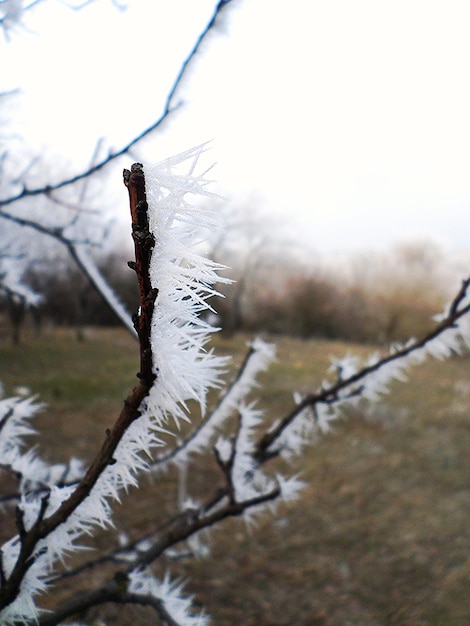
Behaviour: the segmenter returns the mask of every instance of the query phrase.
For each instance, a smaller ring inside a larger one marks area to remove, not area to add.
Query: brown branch
[[[135,251],[135,261],[128,264],[136,272],[138,281],[140,305],[139,315],[134,316],[134,325],[138,335],[140,345],[141,367],[138,377],[150,388],[155,378],[152,368],[151,324],[155,301],[159,291],[152,288],[149,271],[152,252],[155,244],[155,240],[149,229],[148,210],[145,187],[145,181],[142,164],[134,163],[130,170],[124,170],[123,179],[129,193],[132,229]]]
[[[235,491],[235,487],[233,479],[233,470],[235,462],[237,450],[237,446],[242,429],[242,415],[238,411],[237,429],[231,441],[231,450],[230,457],[226,461],[222,459],[217,447],[214,447],[214,452],[217,463],[225,477],[226,481],[226,490],[230,503],[236,503]]]
[[[244,501],[239,502],[229,501],[224,505],[212,511],[202,512],[192,509],[182,513],[173,519],[148,550],[140,554],[130,569],[136,568],[148,565],[161,556],[167,549],[184,540],[203,529],[208,528],[225,519],[242,515],[245,510],[255,507],[277,498],[280,494],[280,489],[277,485],[272,491]],[[217,493],[217,497],[211,500],[211,508],[228,496],[227,490],[222,490]]]
[[[458,308],[466,296],[470,282],[470,278],[464,281],[460,290],[451,304],[447,316],[420,340],[414,342],[391,354],[387,355],[372,365],[365,367],[348,378],[338,380],[336,383],[316,393],[309,394],[298,404],[273,428],[262,436],[257,445],[256,460],[261,463],[277,455],[279,453],[268,450],[293,421],[305,408],[310,407],[314,408],[316,404],[321,403],[331,404],[344,398],[339,395],[341,391],[362,380],[388,363],[401,359],[424,347],[446,330],[453,328],[458,320],[470,312],[470,304],[465,306],[461,309]],[[358,389],[352,394],[357,395],[362,393],[363,389]]]
[[[127,591],[126,586],[126,578],[122,580],[119,577],[100,588],[78,594],[66,602],[55,611],[42,616],[38,621],[38,626],[54,626],[61,623],[65,619],[86,611],[93,607],[99,606],[107,603],[122,604],[133,604],[152,607],[163,621],[170,626],[181,626],[171,616],[166,609],[163,602],[159,599],[148,594],[140,594]]]
[[[277,498],[280,494],[280,487],[275,487],[272,491],[241,502],[227,501],[226,505],[209,512],[218,504],[228,497],[227,489],[219,490],[203,509],[199,511],[192,509],[184,512],[176,516],[162,527],[153,540],[152,546],[138,555],[126,569],[115,574],[115,578],[119,577],[125,579],[130,572],[149,565],[161,556],[167,549],[184,540],[203,529],[208,528],[230,517],[242,515],[245,510],[258,506]],[[107,593],[109,588],[113,595],[115,588],[115,583],[111,582],[99,590],[77,594],[52,613],[39,619],[39,626],[54,626],[67,617],[71,617],[87,608],[108,602],[121,602]],[[113,561],[113,554],[107,557],[88,562],[86,568],[105,562]],[[71,575],[80,574],[84,568],[77,568]],[[139,541],[135,541],[128,549],[136,546]],[[120,548],[115,554],[124,550]],[[54,580],[64,578],[60,576]]]
[[[46,537],[56,528],[65,522],[74,511],[80,506],[90,493],[105,469],[115,462],[114,453],[124,434],[131,424],[140,417],[140,405],[147,395],[155,377],[152,371],[152,358],[150,342],[150,317],[154,301],[145,290],[149,284],[149,267],[151,252],[148,236],[141,236],[145,229],[144,205],[145,197],[145,183],[140,169],[136,166],[125,181],[129,191],[131,214],[139,219],[134,238],[136,253],[136,269],[140,290],[140,311],[136,318],[136,325],[139,331],[139,339],[141,343],[141,369],[138,375],[140,381],[125,401],[121,412],[112,429],[108,430],[101,448],[85,474],[69,498],[63,502],[59,508],[48,517],[44,517],[47,502],[44,497],[40,513],[36,521],[28,531],[21,526],[21,517],[19,511],[17,519],[21,536],[21,549],[16,563],[10,575],[0,590],[0,608],[7,606],[17,597],[23,578],[34,560],[34,553],[38,542]]]
[[[73,570],[51,578],[52,582],[77,575],[100,564],[112,562],[119,563],[119,554],[127,554],[134,550],[138,553],[136,557],[129,565],[127,569],[128,572],[150,564],[160,557],[165,551],[203,529],[211,526],[230,517],[242,515],[244,511],[277,498],[280,494],[280,488],[276,487],[270,492],[242,502],[228,501],[230,490],[226,487],[217,490],[200,510],[192,509],[186,510],[169,520],[157,530],[142,536],[125,547],[121,547],[106,555],[90,560]],[[138,545],[144,541],[152,543],[151,547],[145,550],[140,549]],[[227,498],[227,504],[221,508],[220,504]]]
[[[4,428],[8,421],[14,414],[14,407],[10,407],[5,413],[0,420],[0,433],[3,428]]]
[[[449,311],[447,316],[449,317],[454,315],[458,312],[458,308],[462,301],[463,301],[467,294],[468,289],[470,285],[470,276],[469,278],[462,280],[462,284],[460,289],[450,306]]]

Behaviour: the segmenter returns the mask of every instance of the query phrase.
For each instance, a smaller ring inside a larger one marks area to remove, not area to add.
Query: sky
[[[162,131],[138,153],[152,162],[209,140],[219,190],[236,205],[246,201],[287,219],[316,250],[328,252],[385,248],[395,242],[412,239],[433,239],[450,251],[470,251],[470,3],[466,0],[354,0],[292,0],[288,3],[269,0],[233,0],[192,66],[175,99],[183,104]],[[21,88],[16,107],[9,115],[11,125],[36,152],[57,156],[72,167],[81,168],[89,161],[97,139],[104,136],[108,147],[118,148],[158,118],[177,71],[217,4],[208,0],[121,0],[127,10],[119,11],[110,0],[97,0],[77,12],[57,0],[43,0],[26,18],[25,27],[0,42],[0,89]]]

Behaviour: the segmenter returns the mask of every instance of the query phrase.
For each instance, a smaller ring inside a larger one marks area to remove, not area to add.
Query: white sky
[[[263,203],[303,225],[302,233],[321,251],[384,247],[394,240],[428,236],[456,249],[470,249],[470,2],[466,0],[308,0],[235,0],[228,8],[228,18],[207,44],[180,93],[187,105],[145,151],[153,161],[210,139],[220,186],[228,196],[255,194]],[[38,6],[26,22],[30,32],[17,32],[9,43],[0,42],[0,89],[22,86],[21,109],[11,116],[13,123],[39,151],[46,145],[50,151],[78,164],[88,162],[97,138],[104,135],[112,147],[120,147],[160,115],[165,96],[182,61],[211,14],[216,0],[127,0],[128,9],[121,14],[106,0],[99,0],[77,13],[52,0]]]

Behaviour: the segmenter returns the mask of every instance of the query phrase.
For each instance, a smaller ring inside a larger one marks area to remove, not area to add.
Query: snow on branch
[[[135,336],[135,329],[130,315],[116,294],[107,282],[88,253],[87,250],[83,244],[74,243],[71,239],[63,241],[79,267],[87,277],[122,325]]]
[[[389,386],[395,380],[406,382],[408,369],[423,362],[428,356],[442,360],[470,348],[470,297],[468,292],[470,285],[470,278],[462,281],[462,287],[443,313],[435,318],[437,323],[433,330],[419,340],[411,339],[403,345],[396,344],[391,346],[388,354],[381,356],[375,353],[370,356],[364,365],[361,365],[357,357],[349,355],[341,359],[333,359],[330,371],[336,372],[336,378],[334,382],[325,381],[319,391],[298,399],[296,405],[289,414],[277,422],[259,440],[256,455],[260,462],[275,456],[289,456],[300,452],[301,448],[309,443],[317,427],[323,431],[327,430],[331,421],[337,418],[342,407],[346,405],[355,406],[362,398],[373,403],[389,392]]]
[[[97,526],[106,527],[111,523],[111,500],[119,500],[122,491],[137,483],[137,474],[149,468],[144,456],[151,458],[153,449],[160,444],[159,434],[171,416],[176,423],[181,419],[188,419],[187,402],[194,398],[204,410],[207,390],[220,384],[220,370],[227,362],[204,348],[213,328],[199,318],[201,312],[209,308],[208,299],[217,293],[213,287],[220,266],[200,257],[190,250],[188,238],[195,228],[213,226],[214,220],[211,214],[193,209],[188,201],[187,195],[208,194],[206,176],[194,174],[202,146],[149,169],[149,203],[147,203],[143,167],[137,164],[123,176],[129,191],[136,259],[132,266],[137,275],[140,294],[140,308],[133,321],[140,341],[141,361],[139,384],[127,399],[115,424],[108,432],[99,452],[77,485],[53,486],[45,493],[25,492],[17,508],[18,535],[4,545],[1,554],[0,614],[5,623],[35,619],[38,613],[32,597],[44,589],[45,580],[55,563],[77,548],[77,539]],[[3,430],[16,426],[18,437],[27,433],[20,414],[16,420],[5,419]],[[184,173],[175,173],[172,169],[189,160],[189,167]]]
[[[37,490],[42,493],[54,485],[77,481],[84,471],[81,462],[77,459],[72,458],[68,464],[48,465],[39,458],[33,449],[22,451],[25,446],[24,438],[37,433],[30,423],[37,413],[43,409],[44,405],[36,402],[34,398],[26,398],[13,397],[0,399],[0,468],[11,473],[19,482],[19,491],[7,498],[1,497],[0,502],[14,501],[20,499],[22,493]]]
[[[149,607],[153,609],[163,623],[169,626],[206,626],[209,622],[204,613],[200,611],[196,613],[192,608],[192,598],[185,595],[183,584],[179,581],[173,581],[167,573],[161,582],[147,570],[142,569],[127,574],[122,572],[103,586],[81,594],[54,613],[47,613],[39,619],[38,626],[54,626],[61,623],[65,619],[77,614],[83,614],[86,610],[104,603],[112,603],[122,605],[131,604]],[[81,625],[75,621],[76,626]]]
[[[470,345],[470,279],[464,281],[457,295],[437,321],[434,330],[421,339],[393,346],[386,355],[372,355],[363,365],[354,355],[332,360],[329,377],[318,390],[303,397],[295,396],[292,410],[273,423],[268,411],[250,397],[257,384],[257,377],[275,358],[274,346],[258,339],[253,342],[233,382],[224,386],[222,378],[228,362],[214,353],[208,343],[215,330],[203,318],[210,309],[217,282],[229,282],[218,274],[224,267],[197,254],[192,244],[204,229],[218,227],[217,213],[193,205],[195,196],[210,196],[208,171],[197,173],[206,146],[200,146],[150,167],[137,163],[123,173],[129,197],[136,260],[129,264],[136,274],[139,290],[139,307],[131,322],[139,340],[140,364],[137,383],[86,469],[75,459],[66,465],[48,467],[30,450],[24,451],[24,438],[33,433],[30,420],[41,407],[32,399],[0,399],[0,467],[15,474],[19,483],[14,516],[17,532],[0,550],[0,623],[51,626],[88,608],[107,602],[140,604],[152,607],[162,620],[170,624],[207,624],[205,615],[195,615],[179,583],[173,583],[169,576],[159,583],[151,569],[154,562],[184,542],[191,541],[229,517],[241,517],[246,523],[278,502],[296,500],[304,484],[297,475],[283,474],[269,463],[276,457],[294,458],[339,416],[342,407],[364,400],[374,402],[388,391],[392,380],[405,380],[408,369],[428,357],[446,358]],[[98,588],[76,594],[55,611],[41,615],[34,598],[61,575],[56,573],[70,553],[79,549],[82,536],[112,525],[112,508],[130,487],[138,485],[142,474],[166,469],[171,463],[184,467],[205,451],[213,465],[213,481],[208,483],[201,503],[188,498],[181,509],[146,536],[86,565],[111,563],[121,569]],[[172,432],[192,417],[194,403],[198,405],[203,418],[182,441],[164,443],[162,433]],[[222,389],[216,407],[207,409],[208,391]]]
[[[257,386],[257,375],[268,368],[275,357],[275,350],[273,345],[258,338],[249,343],[249,349],[233,383],[227,386],[219,402],[206,418],[180,443],[172,450],[158,456],[152,467],[153,471],[160,471],[167,468],[169,462],[185,466],[196,453],[202,453],[209,448],[216,436],[221,433],[225,423],[245,400],[250,392]]]
[[[25,301],[28,305],[35,306],[41,303],[42,297],[36,293],[23,282],[23,272],[17,259],[5,256],[0,256],[0,290],[14,297],[18,297]]]
[[[11,33],[16,29],[22,26],[22,22],[25,12],[41,2],[41,0],[31,0],[31,2],[25,2],[22,0],[2,0],[0,3],[0,27],[3,29],[5,38],[8,40]]]
[[[209,181],[203,176],[195,176],[194,171],[205,146],[200,146],[144,170],[146,183],[149,217],[149,230],[155,242],[150,264],[151,289],[157,295],[151,325],[151,346],[153,357],[153,373],[155,380],[143,407],[144,414],[156,416],[158,422],[167,424],[169,415],[176,421],[188,419],[187,401],[196,400],[204,413],[206,406],[206,398],[209,388],[220,386],[220,373],[228,360],[215,356],[212,350],[206,351],[205,346],[215,329],[201,318],[201,313],[211,308],[207,301],[218,292],[212,286],[217,282],[231,282],[217,275],[224,267],[197,254],[189,248],[192,235],[202,228],[214,228],[218,221],[216,212],[197,208],[191,205],[188,196],[211,195],[206,188]],[[175,168],[188,161],[188,168],[180,173]]]

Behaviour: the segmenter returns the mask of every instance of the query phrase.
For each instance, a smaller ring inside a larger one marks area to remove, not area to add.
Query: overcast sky
[[[228,197],[256,195],[257,201],[299,223],[318,251],[386,247],[392,242],[413,237],[431,237],[454,249],[470,249],[470,2],[431,0],[289,0],[233,0],[223,20],[196,60],[179,95],[187,103],[146,151],[153,161],[211,139],[219,186]],[[109,145],[118,148],[160,116],[165,97],[183,59],[213,12],[214,0],[127,0],[127,11],[119,12],[109,0],[98,0],[77,13],[55,0],[45,0],[27,17],[27,28],[0,43],[0,89],[22,87],[18,110],[10,115],[13,127],[23,133],[34,149],[60,155],[78,166],[88,161],[98,137],[105,136]]]

